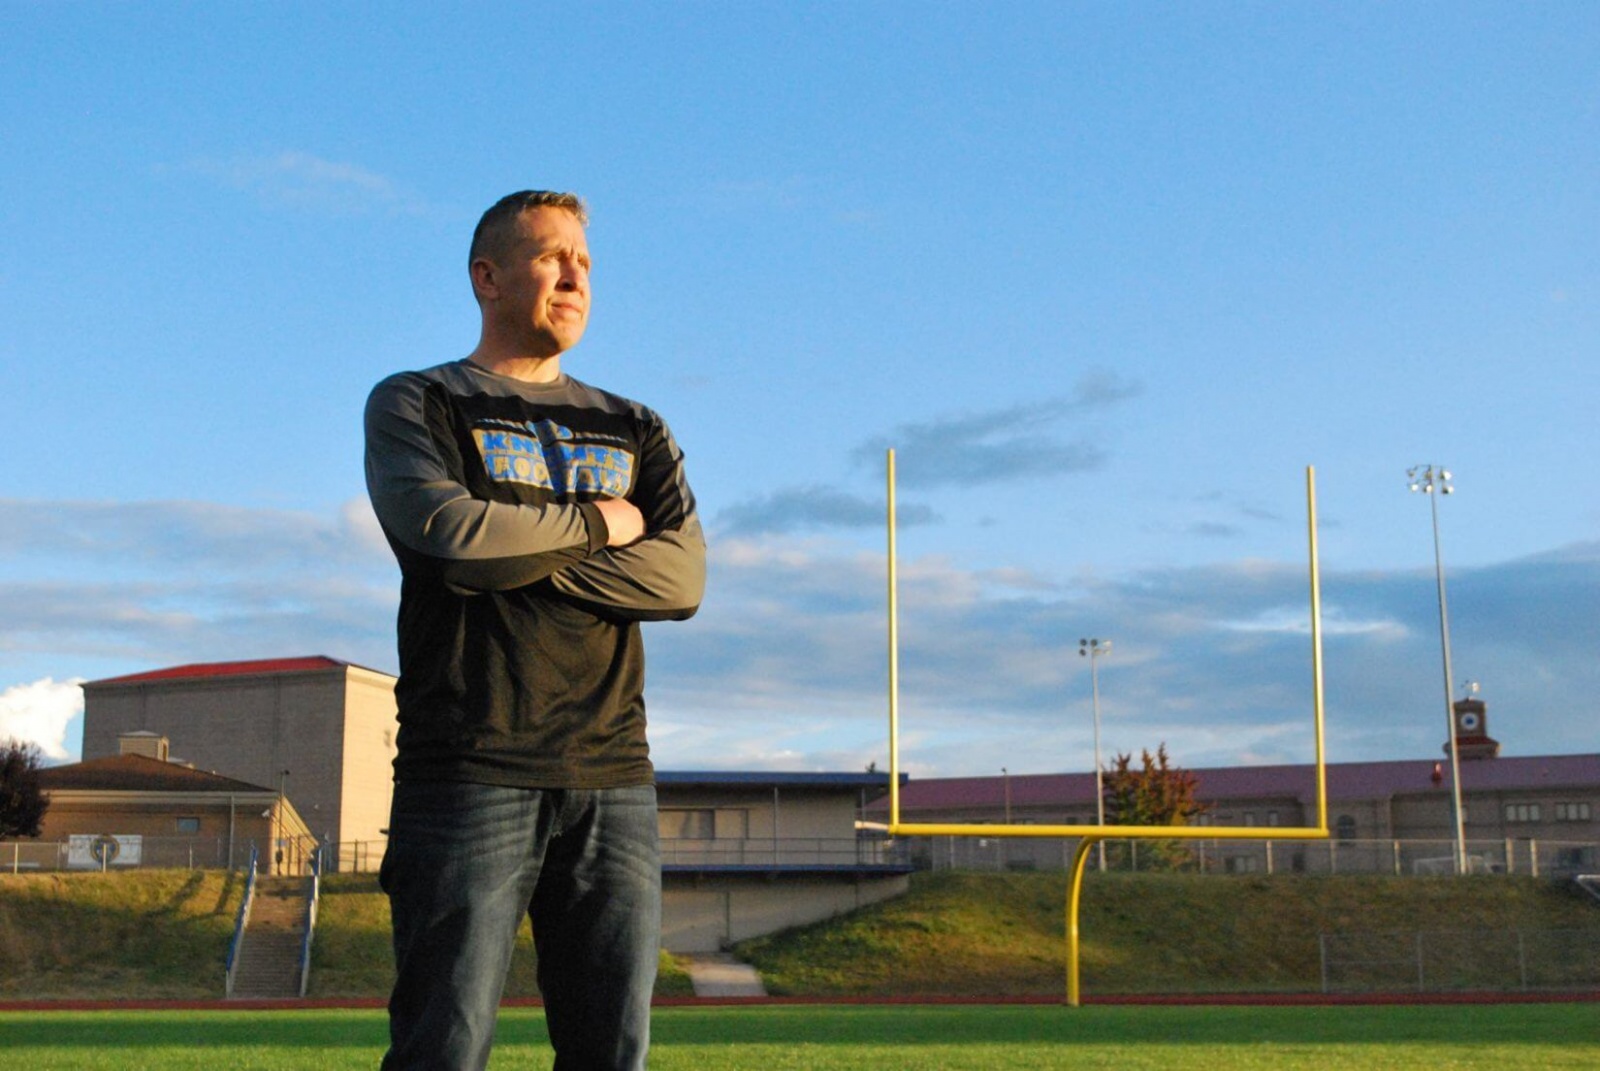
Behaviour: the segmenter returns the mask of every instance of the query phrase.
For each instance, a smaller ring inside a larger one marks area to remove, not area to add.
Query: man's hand
[[[605,519],[608,529],[607,547],[625,546],[638,541],[645,535],[644,520],[640,511],[631,503],[623,499],[600,499],[594,503]]]

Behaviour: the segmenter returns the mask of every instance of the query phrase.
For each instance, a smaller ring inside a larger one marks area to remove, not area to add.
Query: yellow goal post
[[[902,822],[900,811],[900,755],[898,590],[895,451],[889,448],[886,458],[887,492],[889,815],[886,832],[891,836],[939,836],[1080,838],[1070,871],[1067,913],[1068,965],[1067,1002],[1076,1007],[1081,1000],[1078,973],[1078,913],[1084,869],[1091,847],[1107,839],[1182,840],[1320,840],[1329,837],[1324,729],[1323,664],[1315,483],[1314,467],[1305,469],[1308,532],[1312,702],[1315,766],[1316,825],[1303,827],[1086,825],[1078,824],[1046,825]]]

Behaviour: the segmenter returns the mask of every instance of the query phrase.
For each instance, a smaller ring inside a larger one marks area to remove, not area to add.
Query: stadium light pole
[[[1464,820],[1458,748],[1452,694],[1452,672],[1445,577],[1442,562],[1437,503],[1440,496],[1454,493],[1450,471],[1432,464],[1419,464],[1407,470],[1410,491],[1428,496],[1431,513],[1439,612],[1445,708],[1447,723],[1452,782],[1452,799],[1455,842],[1455,871],[1459,876],[1468,872],[1468,862],[1464,831]]]
[[[1089,658],[1091,669],[1096,799],[1097,807],[1097,825],[1105,826],[1103,788],[1103,776],[1100,745],[1100,707],[1098,687],[1097,667],[1098,659],[1112,650],[1112,640],[1080,639],[1079,655]],[[1103,873],[1106,868],[1105,861],[1104,840],[1097,842],[1098,868]]]

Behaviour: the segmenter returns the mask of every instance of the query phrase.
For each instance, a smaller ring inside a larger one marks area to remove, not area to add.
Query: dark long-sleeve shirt
[[[401,568],[398,777],[554,788],[595,788],[647,783],[652,776],[645,731],[641,621],[686,619],[697,610],[704,584],[704,542],[679,449],[662,419],[648,408],[564,376],[549,384],[525,383],[462,361],[388,377],[373,390],[365,413],[368,494]],[[645,519],[646,537],[629,547],[607,548],[607,528],[595,500],[626,497]]]

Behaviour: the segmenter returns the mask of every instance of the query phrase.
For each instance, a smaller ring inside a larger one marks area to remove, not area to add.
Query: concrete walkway
[[[758,973],[754,968],[725,953],[697,953],[680,957],[691,979],[695,995],[701,997],[763,997],[767,995]]]

